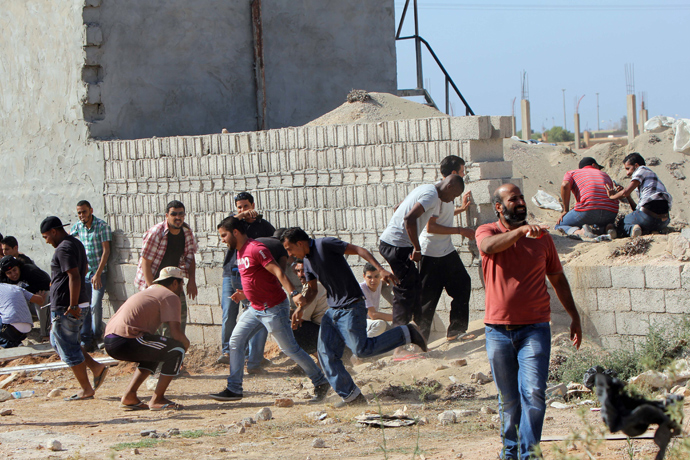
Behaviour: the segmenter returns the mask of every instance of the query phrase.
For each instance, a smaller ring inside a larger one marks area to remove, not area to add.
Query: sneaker
[[[416,326],[408,323],[407,327],[410,335],[411,343],[416,345],[420,347],[423,352],[427,352],[428,350],[426,341],[421,333]]]
[[[606,231],[608,232],[607,233],[611,239],[612,240],[616,239],[617,237],[617,233],[616,229],[610,229]]]
[[[221,354],[216,360],[214,363],[216,365],[229,365],[229,355],[227,354]]]
[[[584,233],[584,236],[588,238],[595,238],[596,236],[592,228],[589,224],[586,224],[582,226],[582,229]]]
[[[633,238],[637,238],[641,236],[642,234],[642,230],[640,226],[641,225],[635,225],[633,226],[631,232],[631,237]]]
[[[241,394],[237,394],[231,391],[226,388],[222,392],[215,394],[209,394],[210,398],[220,401],[232,401],[241,400],[244,396]]]
[[[347,402],[342,400],[334,404],[334,408],[340,408],[354,406],[365,406],[369,404],[367,400],[361,392],[356,398],[351,401]]]
[[[326,398],[326,396],[330,388],[330,383],[325,383],[315,387],[314,392],[314,397],[307,402],[310,404],[315,404],[323,402]]]
[[[267,371],[261,367],[256,367],[258,368],[247,368],[246,373],[246,374],[251,375],[263,375],[267,374]]]

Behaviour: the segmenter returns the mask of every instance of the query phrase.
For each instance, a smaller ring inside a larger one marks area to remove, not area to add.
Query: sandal
[[[95,375],[93,378],[93,386],[94,390],[96,390],[102,385],[104,381],[108,371],[108,367],[106,365],[100,375],[96,377]]]
[[[72,395],[72,396],[64,398],[64,401],[72,401],[89,400],[94,399],[94,396],[83,397],[79,397],[79,395],[77,394]]]
[[[120,404],[120,408],[123,410],[128,411],[149,410],[149,406],[145,403],[142,401],[137,402],[139,403],[127,405],[128,404]]]
[[[172,402],[171,403],[167,403],[162,406],[158,407],[149,407],[150,412],[151,411],[155,411],[174,410],[179,410],[183,409],[183,405]]]

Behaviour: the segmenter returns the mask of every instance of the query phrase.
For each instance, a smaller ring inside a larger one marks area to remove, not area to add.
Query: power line
[[[560,5],[546,4],[495,4],[473,3],[464,4],[431,2],[419,2],[419,9],[436,10],[474,10],[497,11],[521,11],[526,10],[549,11],[624,11],[651,11],[690,10],[690,4],[578,4],[564,4]],[[404,7],[404,2],[398,2],[395,7],[400,8]]]

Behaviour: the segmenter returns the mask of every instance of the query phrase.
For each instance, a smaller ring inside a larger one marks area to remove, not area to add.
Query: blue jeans
[[[644,234],[650,233],[654,231],[662,231],[669,225],[670,219],[663,221],[661,219],[657,219],[647,214],[640,210],[637,210],[625,216],[623,224],[625,236],[630,236],[633,225],[640,225]]]
[[[586,224],[595,226],[603,229],[610,224],[614,224],[617,214],[616,212],[600,210],[579,211],[571,210],[563,217],[562,221],[555,226],[555,230],[562,230],[567,234],[571,234]]]
[[[272,308],[260,311],[250,307],[242,314],[234,329],[229,342],[230,348],[229,358],[230,362],[230,374],[227,380],[227,389],[238,394],[242,394],[242,385],[244,370],[244,361],[247,342],[259,329],[268,329],[273,336],[282,351],[302,368],[315,386],[328,383],[322,372],[310,356],[300,348],[295,339],[292,331],[289,310],[289,303],[287,299]]]
[[[229,341],[236,325],[239,312],[239,304],[230,299],[236,290],[242,289],[241,278],[239,272],[234,272],[231,277],[223,277],[222,297],[221,301],[222,313],[222,327],[221,331],[222,339],[222,346],[221,353],[229,355],[230,351]],[[249,340],[247,355],[247,368],[252,369],[260,367],[263,358],[265,345],[268,334],[267,328],[263,327],[256,332]]]
[[[545,396],[550,356],[551,336],[549,323],[539,323],[508,331],[505,326],[485,326],[486,348],[496,386],[499,394],[499,409],[503,442],[502,459],[529,459],[532,451],[540,442],[546,406]]]
[[[74,367],[84,362],[84,355],[80,343],[80,331],[84,318],[90,317],[91,313],[89,307],[81,309],[81,314],[79,318],[75,318],[71,315],[65,315],[66,308],[61,308],[51,312],[52,324],[50,334],[50,342],[53,348],[64,362],[70,367]]]
[[[351,401],[357,397],[361,392],[343,365],[342,358],[345,345],[351,350],[355,356],[364,358],[381,354],[406,344],[410,343],[409,329],[405,326],[399,326],[387,331],[376,337],[367,337],[367,327],[366,323],[367,311],[364,300],[354,303],[344,308],[329,308],[321,319],[318,346],[318,355],[328,381],[337,394],[347,402]]]
[[[105,291],[105,287],[107,280],[107,273],[101,273],[101,288],[97,290],[92,287],[91,279],[87,275],[85,282],[91,291],[91,315],[84,316],[81,331],[81,340],[82,346],[89,347],[94,339],[98,340],[102,336],[103,332],[101,327],[102,321],[102,301]]]

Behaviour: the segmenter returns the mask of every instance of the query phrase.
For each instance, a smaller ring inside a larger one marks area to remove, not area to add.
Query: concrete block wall
[[[108,295],[111,311],[135,292],[133,282],[144,231],[163,219],[166,203],[173,199],[180,199],[187,208],[187,221],[199,241],[197,271],[198,299],[189,302],[189,333],[194,341],[217,346],[220,334],[221,268],[224,252],[216,232],[216,224],[233,210],[235,193],[248,190],[255,196],[258,210],[276,227],[300,226],[316,237],[330,235],[363,246],[378,256],[378,236],[385,228],[396,206],[415,186],[439,180],[439,160],[452,153],[467,160],[467,187],[475,193],[474,206],[457,221],[475,226],[495,219],[490,203],[492,190],[512,177],[512,165],[503,161],[503,138],[512,135],[505,117],[471,117],[416,119],[365,124],[290,128],[246,133],[99,142],[105,163],[105,196],[106,218],[115,232]],[[483,311],[483,288],[476,247],[470,247],[459,237],[455,241],[473,279],[472,311],[475,318]],[[444,297],[439,306],[440,316],[447,321],[447,303]],[[358,277],[363,262],[353,258],[351,262]]]
[[[591,338],[608,348],[634,345],[644,339],[651,326],[664,327],[676,324],[687,312],[687,302],[690,297],[690,264],[669,262],[661,265],[565,266],[565,272],[569,280],[577,306],[584,312],[583,325],[586,337]]]

